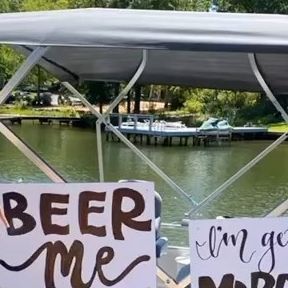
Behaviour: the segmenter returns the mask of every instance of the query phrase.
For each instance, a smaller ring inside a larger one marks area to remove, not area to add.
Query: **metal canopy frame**
[[[288,137],[286,132],[278,139],[226,181],[200,203],[195,202],[191,197],[134,145],[116,128],[107,120],[108,116],[133,87],[142,74],[145,69],[148,57],[148,52],[145,48],[142,52],[142,59],[135,73],[129,82],[103,114],[99,113],[84,96],[75,89],[70,83],[66,82],[62,83],[72,94],[79,98],[84,105],[97,117],[96,128],[99,171],[99,178],[101,182],[104,181],[104,172],[101,130],[102,122],[111,131],[138,156],[175,191],[185,198],[189,200],[194,207],[187,213],[190,217],[196,213],[217,197],[240,177],[254,166],[262,159],[272,151]],[[43,159],[28,145],[11,131],[7,126],[0,122],[0,132],[29,159],[54,182],[65,182],[64,178]],[[13,89],[17,86],[48,51],[49,47],[37,47],[30,54],[17,71],[0,92],[0,105],[4,103]],[[261,87],[275,107],[281,114],[284,120],[288,123],[288,115],[273,94],[266,82],[261,72],[254,53],[249,53],[248,57],[252,71]],[[267,215],[272,216],[277,216],[283,214],[288,208],[288,200],[287,200]]]
[[[150,160],[140,151],[121,133],[109,123],[108,123],[106,119],[114,108],[132,88],[141,75],[146,65],[147,59],[147,51],[144,49],[142,61],[133,77],[119,95],[113,102],[104,115],[100,114],[70,83],[64,81],[63,85],[72,93],[79,98],[86,107],[98,118],[97,123],[99,127],[97,130],[97,136],[99,135],[100,143],[97,138],[98,150],[101,159],[98,165],[102,165],[102,173],[100,170],[100,178],[104,178],[101,136],[101,123],[103,123],[111,128],[112,131],[130,148],[143,160],[159,175],[171,185],[174,189],[178,189],[178,193],[183,194],[191,201],[190,197]],[[50,179],[53,183],[64,183],[67,181],[27,144],[4,124],[0,121],[0,133],[16,147]],[[39,47],[35,49],[23,63],[17,71],[0,92],[0,105],[3,104],[10,94],[20,83],[45,54],[48,48]],[[183,288],[190,284],[190,278],[188,275],[182,283],[177,283],[165,272],[158,267],[157,268],[157,275],[160,280],[163,281],[166,287],[177,288]],[[4,217],[4,221],[8,221]]]
[[[175,192],[189,200],[192,204],[197,205],[196,201],[195,201],[181,188],[168,176],[154,163],[134,145],[116,128],[109,122],[105,119],[103,115],[96,110],[90,102],[86,100],[87,99],[68,82],[63,82],[62,84],[76,97],[78,97],[87,108],[89,108],[90,112],[98,118],[101,122],[105,124],[107,128],[111,131],[125,144],[142,160],[158,175],[168,184],[172,187]]]
[[[272,91],[269,87],[269,86],[266,82],[260,70],[260,68],[257,62],[256,55],[253,53],[248,54],[248,55],[251,67],[256,78],[269,99],[275,107],[281,114],[282,117],[288,125],[288,115],[287,113],[280,104],[275,97]],[[271,212],[266,215],[266,217],[274,217],[279,216],[285,213],[288,209],[288,198],[287,200],[283,202],[272,210]],[[287,135],[288,131],[286,131],[280,138],[284,135],[288,136]],[[281,143],[279,143],[275,148],[280,144]]]
[[[65,182],[64,178],[54,169],[39,155],[27,144],[14,133],[4,124],[0,121],[0,133],[15,146],[51,180],[56,183],[61,183]],[[0,105],[6,101],[10,94],[21,82],[25,78],[35,65],[36,65],[49,49],[48,47],[37,47],[27,58],[8,82],[0,92]]]
[[[247,172],[253,167],[261,160],[276,148],[284,141],[287,139],[288,135],[288,131],[283,133],[280,137],[265,149],[233,175],[228,179],[201,202],[195,208],[193,207],[185,216],[191,217],[198,213],[200,209],[204,207],[219,196],[230,186],[243,175]],[[256,55],[253,53],[249,53],[248,58],[252,71],[258,82],[269,99],[275,107],[281,114],[282,118],[288,123],[288,115],[286,112],[277,100],[265,80],[260,70],[260,68],[257,62]],[[266,215],[267,217],[274,216],[279,216],[288,210],[288,199],[275,208],[271,212]]]
[[[224,190],[236,181],[240,177],[258,163],[262,159],[272,151],[287,138],[287,131],[273,143],[241,169],[234,175],[220,186],[199,204],[196,202],[146,156],[136,147],[116,128],[106,119],[112,111],[120,102],[123,98],[132,88],[144,71],[147,62],[148,50],[143,50],[142,60],[135,73],[126,86],[112,103],[104,114],[99,113],[84,96],[73,87],[70,83],[66,82],[62,83],[72,94],[79,98],[82,102],[98,119],[96,123],[97,135],[97,143],[99,170],[99,175],[100,181],[104,181],[104,171],[102,153],[101,123],[103,123],[110,130],[156,173],[178,193],[190,201],[195,207],[188,214],[190,217],[221,194]],[[10,129],[0,122],[0,132],[31,161],[54,182],[59,183],[65,182],[65,179],[56,171],[30,147],[21,139],[13,133]],[[41,59],[49,48],[47,47],[38,47],[32,52],[5,86],[0,93],[0,105],[4,103],[12,91]],[[286,112],[278,102],[271,90],[265,81],[257,63],[255,54],[249,54],[248,56],[252,71],[263,89],[275,107],[281,114],[284,120],[288,123],[288,116]],[[158,266],[157,274],[160,279],[165,282],[166,287],[177,288],[186,287],[191,281],[189,276],[183,282],[177,283],[163,271]],[[266,216],[278,216],[283,214],[288,208],[288,199],[282,203]]]

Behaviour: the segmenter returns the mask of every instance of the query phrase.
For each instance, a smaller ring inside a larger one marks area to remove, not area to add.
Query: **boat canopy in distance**
[[[0,43],[11,45],[15,48],[27,54],[38,46],[51,46],[41,61],[41,65],[63,81],[84,80],[127,81],[132,77],[141,61],[143,48],[148,50],[148,62],[139,82],[145,84],[187,85],[193,87],[199,87],[253,91],[262,91],[251,69],[247,53],[255,53],[258,65],[267,82],[275,93],[283,93],[288,92],[288,16],[280,15],[270,15],[184,12],[168,11],[104,9],[81,9],[73,10],[0,14]]]

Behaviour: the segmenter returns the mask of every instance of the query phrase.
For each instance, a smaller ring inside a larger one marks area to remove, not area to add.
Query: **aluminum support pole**
[[[142,74],[146,66],[148,54],[148,50],[143,50],[143,53],[142,60],[134,75],[125,87],[115,99],[108,108],[102,116],[106,119],[113,110],[121,101],[133,87]],[[104,169],[103,158],[102,141],[101,124],[102,122],[99,118],[96,123],[97,145],[98,158],[99,176],[100,182],[104,182]]]
[[[171,179],[156,165],[144,154],[136,147],[119,131],[114,126],[107,122],[105,118],[92,106],[90,102],[69,83],[67,82],[63,82],[62,84],[74,95],[79,98],[86,107],[88,107],[92,114],[96,116],[99,119],[125,144],[140,158],[158,175],[175,191],[180,195],[183,196],[191,202],[192,204],[197,205],[197,202],[195,201],[183,190]]]
[[[286,211],[287,213],[288,207],[288,198],[287,200],[283,202],[279,205],[266,215],[264,216],[269,217],[277,217],[283,215]]]
[[[33,51],[23,63],[17,71],[8,82],[5,86],[0,92],[0,105],[5,103],[5,102],[14,88],[24,79],[34,66],[38,63],[41,58],[46,52],[49,49],[46,47],[38,47]]]
[[[0,133],[15,146],[32,162],[45,174],[54,182],[62,183],[66,181],[43,159],[30,147],[13,132],[0,121]],[[31,70],[39,61],[49,48],[45,47],[38,47],[30,54],[17,71],[0,92],[0,105],[4,103],[9,96],[9,95],[13,90],[27,75]]]
[[[97,140],[96,138],[97,144],[97,152],[98,160],[99,178],[100,182],[104,182],[104,171],[103,154],[102,141],[101,124],[103,122],[99,122],[97,119],[96,124],[96,132]]]
[[[99,172],[99,178],[100,182],[104,182],[104,172],[103,157],[102,140],[101,126],[101,122],[97,121],[96,120],[96,125],[97,149],[98,162]]]
[[[288,122],[288,115],[287,113],[280,104],[267,84],[264,78],[261,73],[257,63],[256,58],[254,53],[253,53],[248,54],[248,55],[251,67],[256,78],[257,78],[258,82],[261,86],[264,91],[277,110],[281,113],[282,118],[284,119],[287,124]],[[282,214],[288,210],[288,198],[287,200],[283,202],[275,208],[268,214],[267,213],[266,217],[274,217],[282,215]]]

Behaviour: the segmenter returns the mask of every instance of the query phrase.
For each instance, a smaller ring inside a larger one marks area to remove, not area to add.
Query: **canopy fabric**
[[[267,82],[275,93],[288,93],[288,16],[280,15],[268,15],[188,12],[116,9],[79,9],[72,10],[0,14],[0,43],[8,44],[26,54],[30,53],[36,46],[51,46],[40,64],[61,80],[91,80],[128,81],[133,75],[142,59],[142,49],[148,49],[148,62],[139,82],[145,84],[187,85],[193,87],[199,87],[253,91],[262,91],[250,67],[247,53],[255,53],[260,68]]]

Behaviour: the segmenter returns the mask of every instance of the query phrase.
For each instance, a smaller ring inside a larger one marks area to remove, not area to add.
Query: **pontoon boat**
[[[107,119],[110,113],[136,83],[144,84],[185,85],[195,87],[265,92],[276,108],[288,123],[288,115],[277,101],[274,94],[288,93],[288,16],[272,15],[213,13],[103,9],[82,9],[78,10],[0,14],[0,44],[7,44],[28,57],[0,93],[0,103],[4,104],[12,90],[16,87],[35,65],[39,64],[63,82],[65,87],[97,116],[97,135],[99,158],[99,181],[105,181],[103,169],[101,133],[100,127],[102,122],[156,173],[191,204],[191,210],[186,213],[187,218],[194,217],[229,186],[287,138],[287,132],[283,135],[208,196],[199,203],[195,200],[121,134]],[[189,269],[188,248],[170,247],[167,256],[160,258],[157,273],[161,283],[158,287],[185,287],[191,282],[186,270]],[[86,80],[127,82],[127,85],[106,111],[102,115],[72,86]],[[58,184],[66,180],[6,126],[0,122],[0,132],[52,180]],[[271,212],[266,216],[279,216],[286,212],[288,205],[287,199],[276,207],[271,207]],[[164,224],[167,228],[180,228],[181,224]]]

